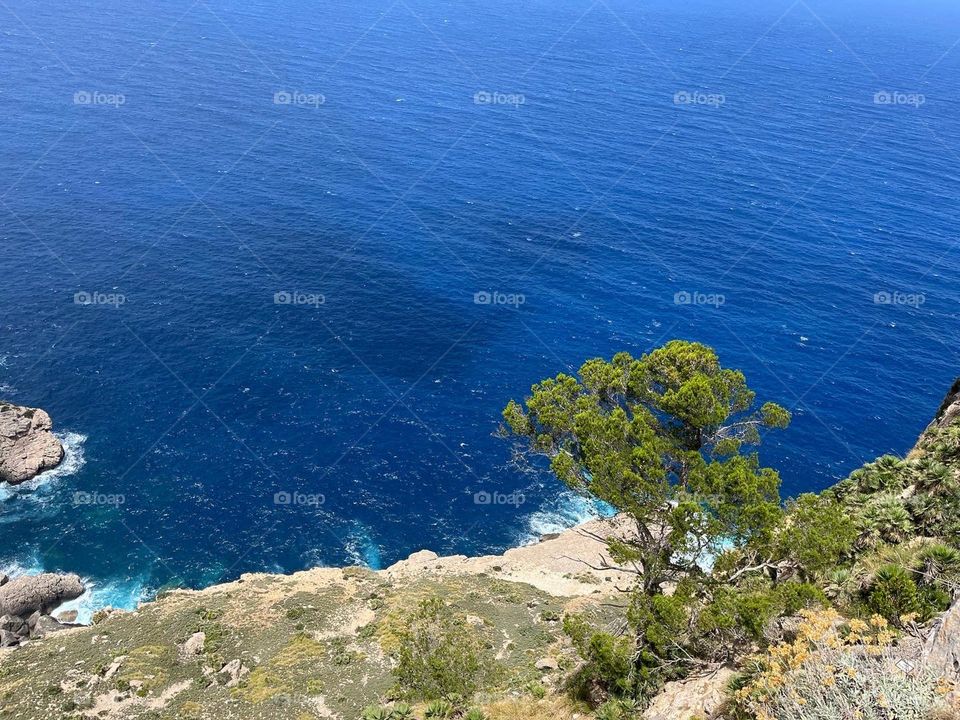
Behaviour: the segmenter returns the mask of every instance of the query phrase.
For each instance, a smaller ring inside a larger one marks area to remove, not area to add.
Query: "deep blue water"
[[[122,602],[169,582],[199,586],[248,572],[356,562],[382,566],[425,546],[442,553],[495,551],[585,514],[549,476],[525,476],[508,466],[509,446],[493,436],[503,404],[543,377],[620,349],[641,353],[673,337],[716,345],[727,365],[743,368],[760,395],[795,410],[793,427],[766,440],[761,458],[782,471],[785,494],[822,488],[877,454],[908,449],[958,372],[958,162],[960,158],[960,9],[947,2],[515,0],[321,2],[88,0],[63,4],[7,0],[0,8],[0,236],[4,271],[0,292],[0,395],[49,410],[72,450],[69,466],[2,497],[3,563],[76,571],[98,582],[99,602]],[[475,492],[524,493],[523,504],[477,505]],[[277,492],[323,494],[323,506],[275,504]],[[124,295],[120,306],[75,304],[77,292]],[[323,295],[323,305],[277,305],[277,292]],[[680,292],[724,296],[721,306],[675,304]],[[524,296],[519,306],[474,303],[483,291]],[[76,492],[124,497],[123,505],[75,503]],[[899,93],[891,105],[874,102],[877,92]],[[880,292],[899,293],[892,304],[874,302]]]

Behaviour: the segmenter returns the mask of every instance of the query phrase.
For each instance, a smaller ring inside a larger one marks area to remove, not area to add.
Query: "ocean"
[[[0,27],[0,220],[4,281],[0,286],[0,397],[49,411],[69,450],[66,464],[24,486],[0,489],[5,567],[78,572],[91,582],[82,617],[100,605],[130,606],[166,586],[201,587],[251,572],[349,564],[383,567],[425,547],[443,554],[496,552],[606,511],[568,493],[547,472],[521,472],[511,464],[510,445],[495,436],[502,407],[543,378],[621,350],[640,354],[676,337],[716,346],[725,365],[742,368],[759,395],[794,411],[792,427],[765,439],[760,458],[781,471],[785,495],[824,488],[880,453],[907,451],[958,373],[958,161],[960,157],[960,8],[953,3],[720,0],[389,0],[267,3],[263,0],[81,1],[55,4],[5,0]]]

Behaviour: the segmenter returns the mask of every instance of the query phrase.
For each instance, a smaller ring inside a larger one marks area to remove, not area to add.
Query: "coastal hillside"
[[[588,567],[609,562],[603,538],[617,529],[617,520],[592,522],[532,546],[510,550],[500,556],[439,558],[426,550],[379,573],[360,568],[320,568],[289,575],[254,574],[200,591],[172,591],[132,612],[101,612],[93,626],[66,630],[3,652],[0,662],[0,718],[45,718],[358,718],[364,708],[389,696],[395,681],[390,669],[405,617],[427,598],[442,597],[464,632],[478,637],[496,674],[477,696],[498,717],[528,717],[534,706],[543,705],[545,716],[586,716],[586,710],[555,696],[562,677],[576,663],[564,644],[560,618],[569,611],[588,612],[601,621],[614,618],[605,601],[630,580],[621,573]]]
[[[792,618],[776,616],[764,629],[770,644],[754,643],[754,652],[769,647],[772,655],[749,662],[747,656],[709,665],[679,681],[669,682],[645,709],[606,705],[605,714],[570,689],[586,665],[565,619],[575,617],[617,635],[625,634],[624,611],[636,575],[616,570],[609,547],[636,530],[625,515],[586,524],[528,546],[485,557],[441,557],[424,550],[378,573],[361,567],[319,568],[287,575],[253,574],[199,591],[172,590],[132,612],[101,610],[91,626],[52,628],[45,635],[0,651],[0,717],[21,720],[48,718],[264,720],[456,718],[502,720],[646,719],[735,718],[739,701],[760,691],[765,703],[779,691],[814,693],[801,685],[808,657],[829,657],[853,679],[866,659],[876,663],[886,691],[915,687],[921,672],[937,673],[926,701],[936,714],[921,709],[911,720],[948,720],[958,717],[950,705],[960,659],[960,608],[925,614],[864,615],[867,620],[843,618],[829,607],[798,610]],[[956,385],[907,459],[880,459],[823,494],[824,500],[857,496],[881,468],[894,473],[884,481],[888,490],[908,483],[910,463],[948,462],[960,431],[960,387]],[[905,504],[926,492],[920,482],[895,491]],[[916,538],[901,537],[901,558],[928,541],[915,531]],[[830,717],[812,712],[808,715],[755,713],[758,718]],[[413,687],[421,696],[442,695],[442,699],[401,702]],[[840,577],[825,591],[835,600],[844,594]],[[884,597],[894,605],[903,601],[904,586]],[[946,469],[951,479],[960,472],[960,454]],[[893,561],[887,546],[876,544],[887,562]]]

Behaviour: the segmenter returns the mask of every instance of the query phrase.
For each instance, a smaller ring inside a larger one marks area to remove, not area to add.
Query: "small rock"
[[[126,656],[120,656],[115,658],[110,666],[105,670],[103,677],[108,680],[112,678],[119,670],[123,662],[126,658]]]
[[[219,673],[226,682],[225,684],[228,688],[236,686],[245,675],[249,673],[249,668],[243,665],[239,659],[234,659],[223,666]]]
[[[0,587],[8,582],[9,582],[9,577],[5,574],[0,573]]]
[[[21,637],[7,630],[0,629],[0,647],[14,647],[20,644]]]
[[[77,619],[78,615],[78,610],[67,610],[61,612],[56,615],[57,620],[62,623],[75,623]]]
[[[554,671],[558,669],[559,665],[556,659],[550,657],[546,657],[536,661],[535,668],[540,671]]]
[[[31,632],[31,637],[42,637],[50,633],[64,629],[63,625],[53,618],[47,615],[42,615],[37,621]]]
[[[706,675],[667,683],[659,694],[654,698],[642,716],[646,720],[675,720],[679,718],[701,717],[706,718],[714,717],[726,699],[726,690],[735,673],[730,668],[720,668]]]
[[[439,559],[437,553],[427,550],[422,550],[411,554],[408,558],[408,562],[413,563],[426,563]]]
[[[934,626],[927,639],[923,650],[922,659],[924,664],[932,673],[944,676],[948,681],[955,681],[960,679],[960,600],[943,614]]]
[[[29,628],[24,620],[17,616],[7,614],[7,615],[0,616],[0,630],[4,630],[16,634],[22,634],[22,630],[26,627],[26,633],[29,634]]]
[[[193,634],[184,642],[181,649],[184,656],[192,656],[199,655],[203,650],[206,638],[205,633],[201,631]]]

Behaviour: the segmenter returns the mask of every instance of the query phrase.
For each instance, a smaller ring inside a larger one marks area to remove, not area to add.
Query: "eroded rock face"
[[[23,576],[11,580],[0,587],[0,616],[8,615],[26,618],[34,613],[44,615],[63,603],[81,596],[86,591],[78,575],[62,575],[50,573],[44,573],[39,575]]]
[[[936,624],[928,637],[923,650],[923,661],[927,668],[935,674],[940,675],[951,681],[955,681],[960,678],[960,602],[956,602]]]
[[[19,406],[0,402],[0,481],[17,484],[27,481],[43,471],[56,467],[63,460],[64,450],[62,445],[52,432],[52,422],[48,414],[43,410]]]

